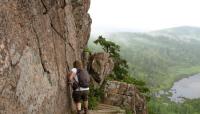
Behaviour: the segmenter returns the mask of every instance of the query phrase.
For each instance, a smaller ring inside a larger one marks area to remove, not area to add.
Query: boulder
[[[88,69],[88,70],[91,75],[93,80],[94,80],[93,83],[94,85],[97,81],[97,84],[95,84],[101,86],[105,79],[112,71],[114,67],[114,63],[112,59],[111,59],[109,54],[104,52],[100,52],[102,53],[96,53],[90,56],[89,60]]]
[[[147,114],[147,106],[145,97],[142,95],[141,94],[135,86],[133,85],[122,82],[114,81],[107,81],[104,88],[104,94],[103,103],[110,105],[118,106],[123,107],[124,107],[130,110],[135,114]]]

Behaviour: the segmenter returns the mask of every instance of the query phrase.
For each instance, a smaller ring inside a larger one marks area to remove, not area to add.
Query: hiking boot
[[[84,109],[84,114],[88,114],[88,109]]]
[[[79,110],[78,109],[77,114],[81,114],[81,110]]]

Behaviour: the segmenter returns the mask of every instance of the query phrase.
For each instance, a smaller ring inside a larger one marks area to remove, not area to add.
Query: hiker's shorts
[[[85,101],[89,100],[88,99],[89,90],[85,90],[83,91],[73,91],[73,98],[75,103],[77,103],[81,102],[81,100]]]

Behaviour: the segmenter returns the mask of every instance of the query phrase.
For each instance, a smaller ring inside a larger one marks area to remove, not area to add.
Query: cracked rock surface
[[[112,59],[108,53],[102,52],[98,52],[100,53],[95,53],[92,55],[91,55],[89,59],[88,70],[92,77],[92,84],[93,84],[98,87],[102,86],[102,85],[106,78],[112,71],[114,67],[114,63]]]
[[[66,86],[66,77],[65,75],[72,66],[73,62],[76,60],[80,60],[83,50],[89,40],[91,20],[89,14],[87,13],[90,4],[90,0],[1,0],[0,3],[0,114],[71,114],[71,107],[70,94],[67,90],[68,86]]]
[[[106,105],[107,104],[116,106],[125,107],[130,110],[135,114],[148,114],[147,109],[147,102],[145,96],[141,94],[135,85],[129,84],[123,82],[113,81],[107,81],[107,82],[104,88],[104,96],[103,101]]]

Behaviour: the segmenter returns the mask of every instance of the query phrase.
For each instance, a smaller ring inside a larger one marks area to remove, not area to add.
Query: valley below
[[[105,34],[107,39],[116,43],[120,45],[121,49],[120,52],[123,58],[126,59],[129,65],[129,69],[131,76],[139,80],[145,81],[147,85],[151,91],[151,98],[148,105],[149,114],[200,114],[200,73],[200,34],[200,28],[183,26],[185,27],[179,27],[166,29],[157,31],[136,33],[126,32],[121,32],[111,33]],[[96,51],[101,51],[101,49],[92,42],[99,36],[91,36],[89,43],[89,48]],[[157,95],[158,92],[161,95]]]

